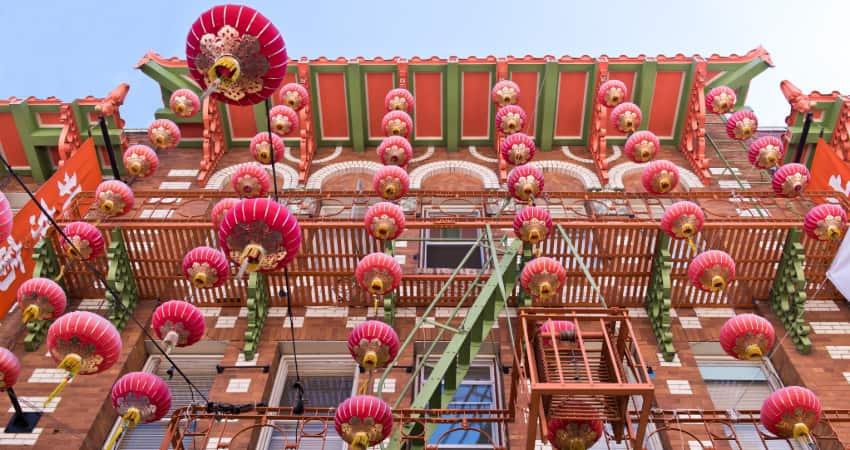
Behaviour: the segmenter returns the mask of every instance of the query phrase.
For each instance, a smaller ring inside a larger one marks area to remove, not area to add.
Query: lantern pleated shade
[[[495,121],[497,129],[506,135],[522,132],[526,126],[528,121],[526,113],[520,106],[512,104],[502,107],[498,110],[495,117]]]
[[[527,263],[523,269],[520,276],[520,282],[522,287],[532,298],[537,299],[546,300],[556,296],[563,287],[565,282],[566,272],[562,264],[554,259],[546,257],[538,257]]]
[[[360,260],[355,269],[355,277],[360,287],[367,292],[373,295],[385,295],[393,291],[399,286],[402,276],[402,271],[398,262],[391,256],[387,254],[379,252],[375,252],[367,255]]]
[[[392,433],[393,425],[392,409],[389,404],[374,396],[359,395],[347,399],[336,408],[334,422],[336,432],[348,444],[357,443],[359,449],[377,445],[387,438]]]
[[[167,119],[156,119],[148,128],[148,135],[149,139],[157,149],[164,150],[170,150],[176,148],[181,139],[181,133],[179,127],[173,122]]]
[[[283,205],[268,199],[250,199],[241,202],[230,209],[219,226],[219,244],[227,256],[239,265],[245,257],[251,259],[250,264],[257,264],[256,270],[263,272],[275,271],[289,264],[295,259],[301,244],[301,231],[296,217]],[[262,251],[255,261],[251,249]]]
[[[278,105],[271,109],[269,113],[272,130],[277,136],[286,136],[291,134],[300,127],[299,120],[297,112],[288,106],[284,105]]]
[[[777,436],[785,438],[794,438],[808,435],[815,427],[819,421],[822,413],[822,404],[816,395],[808,389],[798,386],[788,386],[775,391],[764,401],[760,413],[760,419],[763,426],[769,431]]]
[[[549,420],[548,425],[548,439],[554,450],[566,450],[589,449],[603,436],[604,431],[603,422],[598,419],[581,420],[579,419],[562,419],[554,418]]]
[[[834,204],[822,204],[814,207],[808,212],[805,218],[803,227],[805,232],[810,238],[822,241],[836,240],[842,237],[847,224],[847,214],[841,206]]]
[[[288,83],[281,88],[279,92],[279,103],[286,105],[296,111],[299,111],[306,106],[310,99],[308,91],[301,84],[295,83]]]
[[[758,126],[758,119],[752,111],[742,110],[734,113],[727,119],[726,128],[727,134],[729,138],[737,140],[746,140],[751,138],[757,130]]]
[[[410,183],[407,172],[403,168],[396,166],[384,166],[376,172],[373,178],[373,188],[380,197],[386,200],[396,200],[402,197],[408,192]]]
[[[145,145],[136,144],[129,147],[123,154],[123,162],[125,167],[132,176],[143,178],[153,175],[158,167],[159,163],[159,158],[153,149]]]
[[[627,140],[624,149],[625,153],[630,160],[634,162],[640,163],[649,161],[655,157],[660,149],[660,142],[656,135],[650,131],[643,130],[633,133]]]
[[[797,163],[790,163],[782,166],[775,172],[772,178],[772,188],[777,195],[781,197],[797,197],[805,190],[810,180],[810,173],[808,169],[805,165]]]
[[[507,185],[510,195],[515,199],[519,201],[528,201],[540,195],[544,187],[544,179],[542,171],[536,167],[528,164],[514,167],[510,172],[507,179]]]
[[[690,238],[697,234],[703,227],[705,220],[704,214],[702,208],[698,205],[694,203],[686,201],[680,201],[672,205],[665,210],[661,219],[661,228],[664,233],[674,239],[685,239]]]
[[[413,126],[411,117],[406,112],[399,110],[393,110],[384,115],[381,126],[386,136],[400,136],[408,138],[412,130]]]
[[[222,285],[227,279],[229,275],[229,267],[226,255],[220,251],[210,247],[200,246],[189,251],[184,257],[182,264],[182,270],[187,279],[197,288],[214,288]]]
[[[0,243],[5,243],[7,239],[11,234],[13,222],[13,216],[11,207],[7,197],[4,193],[0,192]]]
[[[381,321],[370,320],[357,325],[351,333],[348,340],[348,349],[357,363],[369,370],[383,368],[395,359],[400,348],[400,340],[398,335],[391,326]]]
[[[599,89],[597,90],[596,99],[597,103],[608,108],[613,108],[624,102],[628,96],[628,90],[626,85],[622,81],[616,80],[608,80],[600,85]]]
[[[21,366],[19,359],[10,351],[6,348],[0,347],[0,391],[3,391],[14,386],[18,379],[20,374]]]
[[[411,145],[407,139],[401,136],[390,136],[383,139],[376,150],[379,158],[382,164],[406,167],[412,158],[413,154],[413,150]]]
[[[72,222],[66,226],[63,230],[74,245],[71,247],[64,239],[60,239],[60,243],[64,252],[73,258],[77,258],[88,261],[98,257],[103,254],[105,245],[103,237],[101,233],[97,228],[90,224],[85,222]]]
[[[24,313],[24,317],[25,321],[36,320],[54,320],[63,314],[67,306],[67,297],[61,286],[53,280],[46,278],[31,278],[20,285],[17,291],[17,302],[19,307]]]
[[[271,183],[271,178],[267,170],[258,164],[254,163],[247,163],[238,166],[235,170],[231,177],[231,183],[235,192],[243,197],[248,198],[261,197],[268,194]]]
[[[517,237],[524,242],[535,244],[544,240],[551,234],[553,228],[553,224],[550,213],[545,209],[532,206],[523,208],[515,214],[513,225],[514,232]]]
[[[735,263],[731,256],[722,251],[716,250],[710,250],[697,255],[688,267],[688,277],[692,284],[701,290],[711,292],[718,292],[724,289],[730,282],[734,281],[736,274]]]
[[[719,86],[711,89],[705,96],[706,108],[707,112],[715,114],[725,114],[731,112],[735,105],[737,100],[736,93],[730,88],[726,86]]]
[[[642,113],[640,109],[635,103],[625,102],[618,105],[611,110],[609,119],[612,128],[616,129],[623,133],[631,133],[636,131],[640,126],[642,119]]]
[[[170,109],[177,115],[184,118],[189,118],[195,115],[200,111],[201,105],[198,95],[188,89],[177,89],[171,95],[169,103]]]
[[[46,340],[49,351],[54,360],[58,363],[70,354],[75,354],[81,357],[81,367],[79,373],[85,375],[98,373],[108,369],[119,359],[122,349],[122,341],[117,329],[106,319],[98,315],[85,311],[74,311],[60,317],[49,327]]]
[[[520,94],[520,88],[516,83],[510,80],[504,80],[495,84],[491,92],[492,101],[500,107],[517,104]]]
[[[190,346],[202,339],[205,332],[205,320],[202,312],[195,306],[188,302],[177,300],[170,300],[157,307],[152,316],[152,328],[159,339],[167,339],[169,332],[175,332],[177,336],[176,347]]]
[[[271,135],[273,144],[273,156],[269,142],[269,133],[265,132],[260,132],[253,137],[249,145],[249,149],[255,161],[261,164],[272,164],[272,155],[274,158],[274,162],[278,162],[282,158],[285,151],[285,147],[281,138],[274,134]]]
[[[117,180],[107,180],[100,183],[97,187],[95,192],[95,196],[97,207],[105,214],[110,217],[120,216],[126,214],[133,208],[134,202],[134,194],[130,187],[126,184]]]
[[[566,320],[548,320],[539,326],[539,335],[542,341],[546,345],[550,345],[552,341],[553,335],[556,340],[563,335],[569,336],[570,334],[574,334],[576,330],[576,326],[574,322]]]
[[[399,110],[409,113],[413,111],[415,104],[414,96],[406,89],[401,88],[397,88],[389,91],[385,97],[385,106],[388,111]]]
[[[520,165],[525,164],[532,160],[535,154],[535,145],[533,139],[525,133],[514,133],[505,137],[501,144],[501,154],[503,159],[511,165]]]
[[[165,417],[171,407],[172,399],[170,391],[165,381],[154,374],[146,372],[129,372],[121,377],[113,386],[111,392],[111,398],[112,404],[119,416],[124,416],[132,407],[140,412],[139,423],[149,423],[158,421]]]
[[[748,159],[753,166],[759,169],[767,170],[775,167],[784,159],[785,151],[781,140],[773,136],[765,136],[753,141],[748,150]]]
[[[406,220],[402,209],[397,205],[387,202],[380,202],[370,206],[365,215],[364,225],[368,233],[377,239],[382,240],[394,240],[404,231]]]
[[[217,202],[213,207],[211,211],[211,216],[212,222],[216,229],[218,228],[221,221],[230,209],[241,201],[240,199],[232,198],[226,198]]]
[[[758,360],[767,355],[773,346],[775,339],[775,330],[771,323],[763,317],[752,314],[738,314],[726,321],[720,330],[720,343],[725,352],[736,359],[745,360]]]
[[[649,192],[657,195],[664,194],[673,190],[678,185],[679,179],[679,171],[675,164],[666,160],[657,160],[649,163],[643,170],[641,180],[644,188]]]
[[[215,99],[229,103],[243,105],[256,104],[271,96],[284,80],[288,59],[285,43],[279,31],[270,20],[252,8],[240,5],[221,5],[214,7],[200,15],[191,27],[186,40],[186,50],[187,64],[191,75],[204,90],[218,81],[219,85],[211,94]]]

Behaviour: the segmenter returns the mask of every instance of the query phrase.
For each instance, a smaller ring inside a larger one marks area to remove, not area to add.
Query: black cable
[[[81,259],[80,261],[86,266],[105,287],[115,300],[114,304],[120,307],[153,343],[155,347],[189,385],[193,389],[202,397],[205,402],[208,402],[206,395],[199,389],[194,384],[172,359],[168,355],[146,328],[135,317],[129,309],[123,303],[119,294],[111,288],[109,284],[100,272],[90,262]],[[67,244],[73,248],[79,255],[79,250],[59,226],[52,216],[38,200],[15,171],[2,153],[0,153],[0,159],[10,173],[25,191],[33,202],[50,222],[53,228],[57,231]]]
[[[271,124],[270,111],[270,106],[271,100],[267,97],[265,100],[265,104],[267,124],[267,128],[270,151],[270,155],[273,181],[275,202],[279,202],[279,198],[277,182],[275,163],[275,157]]]
[[[287,313],[290,324],[290,340],[292,347],[292,351],[296,375],[296,380],[293,386],[297,391],[297,399],[293,408],[293,413],[297,415],[303,414],[304,410],[304,396],[305,386],[301,379],[298,363],[295,338],[293,314],[291,304],[291,292],[290,281],[288,271],[288,267],[284,267],[284,274],[286,287],[287,309]]]

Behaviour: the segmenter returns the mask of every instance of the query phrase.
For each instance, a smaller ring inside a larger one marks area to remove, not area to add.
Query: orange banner
[[[811,179],[806,190],[815,191],[826,191],[833,190],[844,193],[850,197],[850,165],[838,157],[830,145],[826,143],[823,139],[819,139],[815,151],[811,167]]]
[[[35,203],[31,200],[15,214],[11,235],[0,249],[0,318],[5,316],[15,301],[17,290],[21,283],[31,278],[35,263],[32,256],[34,245],[50,230],[51,224]],[[93,192],[102,180],[99,164],[93,141],[90,137],[74,155],[43,184],[35,194],[42,206],[56,218],[61,216],[76,195],[84,191]]]

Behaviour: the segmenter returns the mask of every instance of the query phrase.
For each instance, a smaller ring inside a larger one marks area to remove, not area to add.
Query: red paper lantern
[[[520,132],[524,129],[528,121],[526,113],[520,106],[511,104],[500,108],[497,112],[495,118],[497,129],[506,135],[508,135]]]
[[[413,148],[407,139],[401,136],[390,136],[383,139],[377,148],[377,153],[382,164],[387,165],[399,166],[403,168],[409,163],[413,155]]]
[[[5,194],[0,191],[0,242],[5,242],[10,235],[13,223],[13,216],[10,204]]]
[[[748,152],[748,158],[751,164],[757,168],[766,170],[776,167],[783,160],[785,152],[781,141],[777,138],[773,136],[764,136],[754,141],[750,146]]]
[[[95,193],[95,197],[98,209],[109,217],[116,217],[126,214],[133,208],[134,202],[134,194],[130,187],[126,184],[117,180],[108,180],[100,183],[97,187]]]
[[[136,144],[129,147],[123,154],[123,163],[128,172],[133,176],[143,178],[151,176],[157,170],[159,163],[159,158],[153,149],[145,145]]]
[[[709,292],[720,292],[730,283],[735,279],[736,273],[734,260],[727,253],[717,250],[709,250],[698,255],[690,264],[688,268],[688,277],[691,283],[701,290]]]
[[[285,43],[277,28],[264,16],[250,7],[238,5],[221,5],[204,12],[193,24],[188,34],[186,44],[187,64],[191,75],[203,89],[212,90],[212,96],[218,100],[234,104],[247,105],[259,103],[272,95],[284,80],[288,59]]]
[[[624,149],[627,156],[633,162],[641,163],[649,161],[655,157],[660,149],[660,142],[656,135],[650,131],[643,131],[634,132],[627,140]]]
[[[672,162],[665,160],[657,160],[649,163],[642,172],[642,184],[647,191],[654,194],[663,194],[672,191],[678,185],[679,177],[678,168]]]
[[[513,223],[514,232],[517,237],[524,242],[534,245],[544,240],[552,232],[553,224],[550,213],[545,209],[531,206],[520,209],[516,214]]]
[[[269,133],[265,132],[260,132],[253,137],[249,146],[250,151],[254,159],[261,164],[272,164],[272,155],[275,163],[281,160],[285,151],[284,141],[276,135],[272,134],[273,150],[274,155],[269,144]]]
[[[199,96],[189,89],[177,89],[172,94],[169,101],[170,109],[177,115],[184,118],[189,118],[195,115],[200,111],[201,105]]]
[[[152,316],[151,326],[158,339],[163,340],[170,348],[191,346],[203,338],[205,331],[205,320],[202,312],[195,306],[188,302],[177,300],[170,300],[157,307]]]
[[[781,197],[797,197],[805,190],[810,180],[810,173],[808,169],[805,165],[797,163],[790,163],[782,166],[775,172],[772,178],[772,187],[775,193]]]
[[[610,114],[610,123],[612,127],[623,133],[630,133],[634,132],[639,128],[642,118],[642,114],[640,109],[636,104],[628,102],[624,102],[613,108]]]
[[[271,178],[267,170],[258,164],[246,163],[237,167],[232,176],[231,183],[235,192],[245,198],[251,198],[265,196],[269,191],[271,183]]]
[[[301,84],[295,83],[288,83],[282,87],[279,93],[279,102],[291,108],[296,111],[299,111],[306,106],[310,99],[308,91]]]
[[[148,128],[148,135],[149,139],[157,149],[164,150],[170,150],[176,148],[180,141],[181,137],[181,133],[179,127],[172,121],[165,119],[156,119]]]
[[[14,386],[20,374],[21,366],[19,359],[10,351],[6,348],[0,347],[0,391],[4,391]]]
[[[492,90],[491,94],[493,102],[497,104],[500,108],[509,105],[515,105],[518,101],[520,93],[520,88],[516,83],[510,80],[504,80],[495,84]]]
[[[751,138],[757,130],[758,125],[758,121],[753,111],[743,110],[734,113],[727,119],[726,128],[727,134],[731,139],[740,140],[746,140]]]
[[[548,425],[548,433],[547,438],[555,450],[582,450],[591,448],[604,434],[603,422],[598,419],[562,419],[554,418],[549,420]]]
[[[667,208],[663,214],[661,220],[661,228],[664,233],[674,239],[691,239],[702,229],[705,219],[703,211],[701,207],[694,203],[686,201],[680,201]]]
[[[774,328],[768,320],[754,314],[738,314],[726,321],[720,330],[720,344],[727,354],[739,360],[759,360],[770,351],[775,341],[775,333]]]
[[[409,191],[409,178],[407,173],[404,169],[397,166],[385,166],[376,172],[373,178],[373,188],[380,197],[386,200],[396,200],[404,196]]]
[[[158,421],[164,417],[171,407],[172,399],[170,391],[165,381],[152,373],[144,372],[129,372],[121,377],[113,386],[111,392],[111,398],[112,404],[119,416],[124,417],[133,422],[133,426],[139,423],[149,423]]]
[[[526,264],[520,276],[520,282],[523,289],[530,294],[533,299],[538,300],[547,300],[557,295],[564,285],[566,275],[566,271],[561,263],[554,259],[546,257],[538,257]]]
[[[399,110],[411,113],[415,105],[415,101],[413,96],[407,89],[397,88],[389,91],[385,98],[385,106],[388,112],[389,111]]]
[[[61,286],[51,279],[45,278],[32,278],[21,284],[17,291],[17,302],[19,307],[23,312],[23,320],[25,323],[35,320],[54,320],[63,314],[67,306],[67,297]]]
[[[232,208],[223,219],[219,228],[219,244],[232,261],[241,266],[242,270],[268,272],[279,270],[293,261],[299,250],[301,243],[301,232],[296,217],[283,205],[268,199],[249,199],[241,202]]]
[[[283,136],[290,135],[295,130],[299,129],[299,120],[297,112],[288,106],[282,105],[278,105],[271,109],[269,113],[270,120],[273,132],[279,136]]]
[[[382,120],[382,128],[384,131],[386,136],[400,136],[408,138],[413,128],[412,119],[405,111],[395,110],[385,114]]]
[[[561,339],[570,341],[574,340],[576,329],[576,325],[572,321],[564,320],[548,320],[539,327],[538,333],[544,345],[551,345],[553,338],[556,340]]]
[[[533,139],[524,133],[515,133],[507,136],[501,143],[501,152],[503,159],[512,165],[520,165],[528,163],[534,157],[535,151],[535,145]]]
[[[397,205],[387,202],[380,202],[371,206],[367,211],[365,215],[364,224],[370,235],[380,240],[394,240],[404,231],[406,220],[402,209]]]
[[[227,257],[221,252],[211,247],[200,246],[189,251],[185,256],[182,263],[182,270],[187,279],[197,288],[212,288],[220,286],[226,281],[229,275],[229,268]]]
[[[622,81],[616,80],[609,80],[601,84],[597,92],[596,99],[599,104],[608,108],[613,108],[619,105],[625,101],[628,95],[628,90],[626,85]]]
[[[381,321],[370,320],[357,325],[348,338],[348,348],[355,361],[366,369],[371,370],[383,368],[395,359],[400,348],[400,340],[398,335],[391,326]]]
[[[400,284],[402,276],[402,270],[398,262],[392,256],[379,252],[375,252],[367,255],[360,260],[355,269],[355,277],[360,287],[366,291],[373,295],[380,296],[386,295],[396,289]]]
[[[507,185],[510,193],[513,198],[519,201],[529,201],[538,196],[543,191],[544,185],[544,180],[542,171],[536,167],[527,164],[513,168],[508,176]]]
[[[725,114],[731,112],[735,105],[737,100],[735,91],[726,86],[719,86],[711,89],[706,95],[705,100],[707,112],[715,114]]]
[[[819,422],[822,412],[822,404],[816,395],[808,389],[798,386],[789,386],[773,392],[763,403],[760,413],[760,420],[764,428],[779,437],[801,439],[806,438]]]
[[[391,406],[375,396],[359,395],[346,400],[335,409],[334,423],[337,434],[354,449],[363,450],[381,443],[392,433],[393,421]]]
[[[822,204],[812,208],[807,214],[804,221],[804,230],[810,238],[822,241],[836,240],[841,238],[847,223],[847,214],[841,206],[833,204]]]
[[[74,245],[70,247],[64,239],[60,239],[60,243],[64,253],[72,259],[89,261],[101,255],[104,251],[105,243],[101,232],[94,226],[85,222],[72,222],[66,226],[63,230]]]
[[[217,230],[221,221],[230,209],[241,201],[240,199],[232,198],[226,198],[217,202],[213,207],[211,211],[211,215],[212,223]]]

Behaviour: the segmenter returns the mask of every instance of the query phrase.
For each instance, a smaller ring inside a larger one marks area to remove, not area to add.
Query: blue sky
[[[245,1],[268,16],[283,33],[291,57],[419,56],[520,55],[629,55],[743,53],[762,44],[771,54],[776,67],[758,76],[750,91],[748,104],[755,109],[763,125],[782,125],[789,108],[778,88],[780,80],[789,79],[806,92],[813,90],[850,92],[850,62],[844,44],[850,2],[846,0],[800,2],[785,0],[709,0],[701,3],[689,0],[575,1],[381,0],[291,1]],[[102,96],[122,81],[132,86],[122,112],[130,127],[146,127],[160,103],[156,84],[133,67],[149,48],[165,56],[184,56],[184,40],[191,24],[201,12],[221,2],[169,0],[123,1],[6,1],[0,7],[0,22],[4,27],[0,73],[0,97],[55,96],[66,100],[91,95]]]

